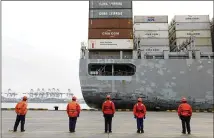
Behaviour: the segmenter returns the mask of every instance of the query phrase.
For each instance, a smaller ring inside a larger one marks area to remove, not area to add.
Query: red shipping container
[[[132,39],[133,37],[133,29],[89,29],[88,38],[91,39]]]
[[[113,28],[122,29],[131,29],[133,28],[133,24],[132,19],[89,19],[89,28],[92,29],[115,29]]]

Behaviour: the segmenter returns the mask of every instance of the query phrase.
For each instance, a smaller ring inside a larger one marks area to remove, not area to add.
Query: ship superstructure
[[[198,40],[195,40],[195,35],[210,37],[208,30],[204,31],[197,31],[195,34],[188,31],[176,34],[175,41],[185,41],[189,38],[188,44],[182,45],[180,49],[178,44],[170,45],[172,41],[171,37],[167,38],[171,33],[167,35],[166,16],[146,16],[136,17],[135,21],[141,18],[141,24],[137,27],[141,29],[136,30],[136,25],[130,32],[132,21],[132,1],[123,1],[116,0],[112,1],[89,1],[89,36],[88,47],[82,42],[79,70],[81,88],[84,99],[89,106],[93,108],[100,108],[107,94],[110,94],[117,108],[122,109],[131,109],[136,101],[137,97],[142,97],[148,109],[152,110],[157,108],[161,110],[172,109],[176,109],[182,96],[185,96],[195,109],[209,109],[213,108],[213,54],[210,49],[211,45],[203,46],[209,49],[196,49]],[[156,25],[156,30],[151,30],[152,32],[148,33],[157,20],[162,21],[163,24]],[[151,49],[160,49],[158,50],[145,50],[146,45],[155,46],[151,43],[157,43],[156,47]],[[204,18],[208,16],[194,16],[194,19],[187,19],[190,21],[199,18]],[[191,25],[184,24],[180,27],[186,28]],[[121,20],[129,18],[129,22]],[[169,46],[165,49],[168,44],[167,39],[169,39]],[[167,28],[170,30],[173,23]],[[143,25],[143,21],[148,23]],[[119,28],[123,25],[123,29]]]

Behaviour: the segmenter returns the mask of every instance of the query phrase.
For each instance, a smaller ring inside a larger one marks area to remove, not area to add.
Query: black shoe
[[[191,134],[189,131],[188,134]]]
[[[17,130],[13,130],[13,132],[17,132]]]
[[[142,128],[141,133],[144,133],[144,130]]]
[[[186,134],[186,132],[182,132],[182,134]]]
[[[112,133],[112,131],[109,131],[109,133]]]
[[[107,131],[104,131],[104,133],[107,133]]]
[[[21,132],[25,132],[25,130],[21,130]]]
[[[140,130],[137,130],[137,133],[140,133]]]

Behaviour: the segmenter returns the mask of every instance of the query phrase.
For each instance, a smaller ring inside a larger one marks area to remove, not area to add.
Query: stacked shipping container
[[[116,0],[112,1],[89,1],[89,22],[88,45],[88,49],[97,49],[95,50],[104,49],[110,49],[108,50],[117,49],[133,49],[133,33],[132,12],[132,1],[127,1]]]
[[[134,19],[134,32],[135,42],[137,42],[140,49],[145,52],[163,52],[163,50],[169,50],[169,46],[168,29],[168,16],[135,16]]]
[[[210,26],[209,15],[176,15],[172,21],[170,25],[169,30],[170,48],[173,52],[173,49],[175,49],[175,47],[179,46],[188,39],[191,37],[189,36],[194,36],[195,38],[194,44],[196,48],[197,49],[198,49],[202,52],[211,52],[212,50],[212,43],[210,30]]]

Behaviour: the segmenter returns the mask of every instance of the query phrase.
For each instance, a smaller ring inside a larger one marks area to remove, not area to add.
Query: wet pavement
[[[136,134],[136,121],[133,117],[132,112],[116,112],[115,116],[113,120],[112,134],[104,134],[104,119],[100,111],[82,111],[77,121],[76,132],[74,133],[68,133],[68,119],[67,115],[65,111],[29,111],[26,118],[26,122],[25,126],[26,132],[20,132],[20,124],[17,132],[13,132],[8,130],[12,130],[15,120],[16,115],[14,111],[2,111],[2,138],[141,138],[139,137],[148,138],[209,138],[213,138],[213,113],[193,113],[193,116],[191,120],[192,135],[185,135],[181,134],[181,122],[177,116],[176,112],[148,112],[146,120],[144,122],[144,134]]]

